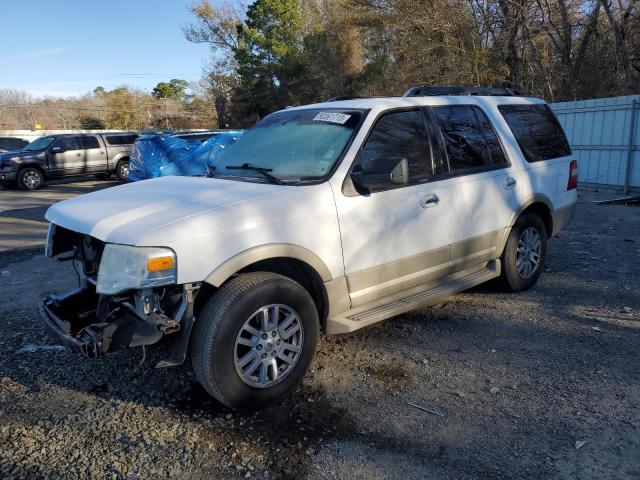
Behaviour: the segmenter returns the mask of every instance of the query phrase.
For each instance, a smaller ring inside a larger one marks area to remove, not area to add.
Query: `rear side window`
[[[409,167],[409,183],[416,183],[427,179],[433,175],[433,170],[430,145],[424,120],[421,112],[416,110],[384,114],[377,122],[370,134],[360,153],[358,164],[364,172],[390,171],[403,157],[407,159]]]
[[[461,105],[457,106],[445,106],[433,107],[433,111],[438,122],[444,143],[449,164],[449,168],[452,173],[470,172],[491,168],[508,166],[508,162],[505,156],[496,134],[489,120],[484,112],[475,106]]]
[[[80,138],[80,142],[83,149],[91,149],[100,148],[99,142],[95,136],[86,136]]]
[[[547,105],[503,105],[498,108],[511,130],[527,162],[536,162],[571,155],[571,150],[565,135],[556,117]]]
[[[113,135],[104,137],[109,145],[115,146],[120,145],[129,145],[134,143],[138,136],[134,134],[130,134],[128,135]]]

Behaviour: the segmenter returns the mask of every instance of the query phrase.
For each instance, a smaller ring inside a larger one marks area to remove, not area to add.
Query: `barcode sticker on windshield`
[[[319,112],[313,119],[313,121],[321,121],[341,124],[345,124],[349,119],[351,115],[341,113],[329,112]]]

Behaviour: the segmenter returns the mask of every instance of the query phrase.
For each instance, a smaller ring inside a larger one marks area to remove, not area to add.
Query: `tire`
[[[129,161],[127,160],[122,160],[117,163],[116,167],[115,172],[120,181],[125,182],[127,181],[129,165]]]
[[[19,188],[23,190],[31,191],[36,190],[44,185],[44,176],[42,172],[38,169],[33,167],[27,167],[19,170],[17,177],[17,183]]]
[[[510,291],[517,292],[529,289],[536,283],[542,271],[547,251],[547,233],[545,225],[541,218],[536,213],[526,213],[517,220],[510,233],[501,257],[502,268],[501,277],[501,283]],[[534,262],[537,257],[537,263]]]
[[[314,356],[319,330],[318,312],[311,296],[300,284],[284,276],[267,272],[256,272],[239,275],[223,286],[208,300],[196,321],[191,337],[191,352],[192,364],[197,378],[206,391],[221,403],[233,409],[248,409],[265,406],[286,396],[302,379]],[[245,326],[261,319],[261,310],[269,306],[270,326],[266,329],[260,328],[256,336],[245,330]],[[284,369],[274,381],[274,367],[265,367],[266,374],[261,382],[262,363],[275,362],[275,372]],[[273,320],[278,315],[281,325],[283,331],[273,329]],[[298,353],[286,349],[287,345],[298,348]],[[263,331],[269,332],[274,336],[263,338]],[[244,366],[238,366],[248,358],[253,359]],[[283,359],[281,355],[293,360],[290,364]],[[243,377],[241,373],[245,368],[249,373]],[[237,343],[240,336],[244,341],[243,345]],[[259,366],[250,369],[257,360]],[[285,325],[288,318],[291,326]],[[253,371],[254,377],[248,378]]]

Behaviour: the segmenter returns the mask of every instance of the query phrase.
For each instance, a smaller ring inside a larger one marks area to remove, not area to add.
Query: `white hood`
[[[312,252],[327,266],[332,275],[343,275],[340,234],[332,188],[328,183],[306,186],[291,186],[198,177],[161,177],[102,190],[63,201],[51,207],[46,214],[47,220],[70,230],[89,235],[106,242],[140,246],[170,247],[176,253],[178,266],[178,283],[200,282],[222,264],[237,255],[263,245],[278,244],[296,245]]]
[[[175,177],[171,176],[143,181],[110,188],[75,197],[56,204],[49,208],[45,216],[47,220],[70,230],[89,235],[106,242],[135,245],[146,235],[163,227],[174,225],[179,228],[179,221],[209,213],[212,221],[217,216],[215,211],[222,208],[256,201],[261,198],[278,195],[298,189],[296,187],[198,177]],[[166,244],[176,239],[174,235],[168,235],[162,243]],[[222,225],[209,224],[210,230],[218,230]],[[190,232],[195,236],[203,232]],[[229,215],[222,215],[227,221]]]

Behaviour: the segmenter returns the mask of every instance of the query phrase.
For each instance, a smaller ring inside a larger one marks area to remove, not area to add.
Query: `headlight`
[[[97,293],[111,295],[128,290],[172,284],[176,282],[176,257],[174,252],[167,248],[145,247],[137,247],[114,244],[107,244],[104,249],[100,263],[96,289]]]

